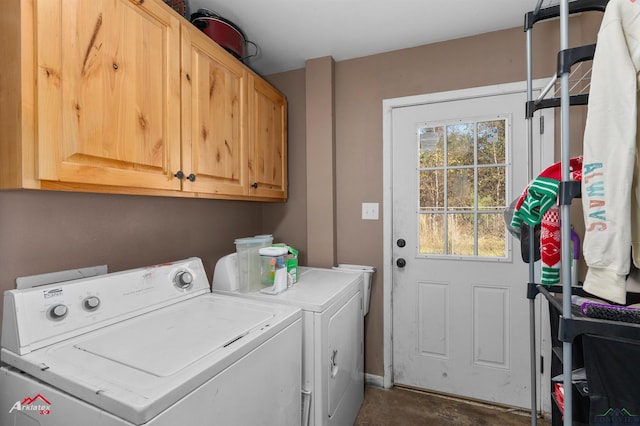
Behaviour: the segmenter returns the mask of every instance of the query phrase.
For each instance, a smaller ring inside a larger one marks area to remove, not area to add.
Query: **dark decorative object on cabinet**
[[[189,19],[190,13],[189,9],[188,0],[163,0],[164,2],[165,3],[175,10],[179,14],[187,19]]]
[[[242,29],[231,21],[222,17],[215,12],[207,9],[200,9],[191,15],[191,22],[202,31],[210,38],[238,59],[243,61],[258,54],[258,46],[253,42],[248,40],[246,35]],[[248,45],[254,46],[254,54],[248,54]]]

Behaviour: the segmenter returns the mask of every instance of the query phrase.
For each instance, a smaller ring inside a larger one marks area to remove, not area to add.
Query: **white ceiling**
[[[260,48],[258,56],[246,61],[254,70],[263,75],[303,68],[306,60],[329,55],[338,61],[474,35],[514,27],[523,27],[525,13],[535,9],[538,0],[297,0],[189,0],[189,6],[192,12],[205,8],[234,23],[243,30],[249,40],[255,42]]]

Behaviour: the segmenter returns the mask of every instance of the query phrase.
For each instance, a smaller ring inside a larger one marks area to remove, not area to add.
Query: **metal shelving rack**
[[[588,11],[604,11],[608,0],[560,0],[559,4],[542,8],[544,0],[538,0],[535,10],[525,15],[525,26],[527,49],[527,93],[526,118],[528,122],[528,145],[529,159],[533,159],[533,116],[536,110],[543,108],[561,107],[561,150],[562,178],[558,196],[562,218],[569,218],[571,201],[580,195],[580,183],[570,180],[570,155],[569,110],[571,105],[585,105],[588,101],[588,84],[582,84],[579,93],[570,95],[570,89],[576,86],[570,82],[572,66],[593,59],[595,45],[585,46],[569,49],[568,20],[570,14]],[[538,98],[534,100],[532,94],[533,67],[532,52],[532,33],[535,22],[560,17],[560,47],[557,72]],[[559,291],[564,295],[571,295],[573,291],[572,284],[571,268],[563,267],[561,276],[562,288],[549,289],[535,283],[534,248],[534,229],[529,227],[529,280],[528,293],[530,314],[531,376],[531,421],[533,426],[537,424],[535,338],[535,297],[541,292],[551,302],[558,303],[550,291]],[[573,349],[573,341],[578,332],[578,327],[574,326],[571,304],[571,297],[563,297],[558,337],[563,343],[561,354],[563,370],[564,400],[564,425],[572,425],[573,405],[572,381]],[[562,265],[571,265],[571,229],[569,220],[561,220]],[[560,97],[545,98],[553,86],[559,83]],[[529,181],[533,180],[532,161],[529,161]],[[581,324],[585,319],[581,319],[577,324]]]

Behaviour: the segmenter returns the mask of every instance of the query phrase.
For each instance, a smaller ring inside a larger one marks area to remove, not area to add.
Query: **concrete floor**
[[[466,401],[447,397],[400,388],[384,389],[370,386],[366,386],[364,400],[354,426],[430,426],[452,425],[475,426],[488,425],[511,426],[524,426],[531,425],[530,413]],[[538,426],[549,426],[550,422],[544,419],[538,419]]]

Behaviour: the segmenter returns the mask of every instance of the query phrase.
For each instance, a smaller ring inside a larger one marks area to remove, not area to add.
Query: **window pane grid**
[[[419,194],[418,218],[419,240],[419,253],[425,255],[440,255],[460,257],[507,257],[507,238],[502,220],[502,214],[506,206],[507,140],[506,131],[509,125],[504,117],[478,120],[458,120],[454,122],[421,125],[418,129],[419,143],[418,168]]]

